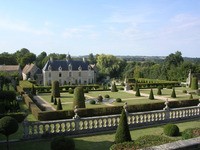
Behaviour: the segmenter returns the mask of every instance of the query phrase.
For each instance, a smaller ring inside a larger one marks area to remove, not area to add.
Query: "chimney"
[[[53,63],[53,57],[50,57],[50,62]]]
[[[85,63],[86,62],[86,58],[84,56],[83,58],[83,62]]]

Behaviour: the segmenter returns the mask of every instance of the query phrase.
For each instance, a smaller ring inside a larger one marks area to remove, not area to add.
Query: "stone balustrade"
[[[26,139],[46,137],[54,135],[70,135],[83,134],[99,132],[116,130],[117,127],[119,123],[120,118],[120,114],[118,115],[99,116],[95,117],[80,118],[78,115],[78,111],[77,106],[75,112],[77,113],[73,119],[59,120],[51,121],[33,122],[29,122],[25,119],[24,124],[23,122],[24,132],[23,138]],[[200,108],[199,106],[170,109],[160,110],[144,112],[134,113],[128,113],[126,109],[127,109],[127,103],[124,108],[126,111],[128,123],[130,128],[134,128],[143,127],[151,125],[158,125],[164,123],[173,122],[181,120],[184,120],[196,118],[200,117]]]

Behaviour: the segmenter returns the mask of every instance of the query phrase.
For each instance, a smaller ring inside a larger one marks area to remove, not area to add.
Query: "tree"
[[[161,88],[158,88],[157,95],[162,95]]]
[[[137,88],[135,96],[140,96],[140,92],[139,88]]]
[[[198,89],[198,81],[196,77],[192,77],[191,85],[191,89],[195,90]]]
[[[51,103],[55,102],[53,100],[53,96],[51,96]]]
[[[7,116],[0,119],[0,133],[1,133],[6,136],[7,142],[7,150],[9,150],[9,136],[14,133],[18,130],[18,122],[13,118],[9,116]]]
[[[118,92],[117,88],[115,84],[115,81],[112,86],[111,92]]]
[[[54,101],[54,105],[57,105],[57,99],[55,97]]]
[[[153,90],[151,89],[149,97],[150,100],[153,100],[154,98]]]
[[[193,99],[193,95],[191,93],[189,99]]]
[[[168,68],[172,65],[174,65],[176,67],[182,63],[183,63],[184,59],[183,61],[182,53],[180,51],[176,51],[175,54],[171,53],[170,55],[166,57],[164,63],[165,61],[165,63],[168,67]]]
[[[59,83],[58,81],[54,81],[52,84],[52,91],[51,95],[55,98],[56,97],[60,97]]]
[[[127,141],[131,141],[131,137],[128,124],[127,121],[126,113],[124,109],[123,108],[121,115],[119,123],[119,127],[118,125],[117,130],[115,136],[115,143],[122,143]]]
[[[62,110],[62,106],[60,98],[59,97],[57,108],[57,110]]]
[[[92,52],[91,54],[90,52],[88,60],[90,64],[95,64],[95,59]]]
[[[174,87],[171,95],[172,98],[176,98],[175,88]]]
[[[73,106],[73,110],[76,105],[77,105],[79,109],[80,108],[85,108],[85,101],[84,92],[82,87],[77,87],[74,89],[74,93]]]
[[[28,53],[26,54],[21,58],[20,62],[20,66],[24,67],[26,64],[30,64],[34,62],[36,59],[36,55],[32,53]]]
[[[37,68],[38,66],[41,70],[44,66],[42,62],[43,60],[47,55],[46,52],[42,51],[44,52],[41,52],[40,56],[39,54],[38,57],[36,58],[36,62]]]

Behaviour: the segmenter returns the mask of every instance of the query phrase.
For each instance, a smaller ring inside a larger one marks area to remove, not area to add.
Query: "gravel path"
[[[56,109],[55,108],[51,106],[51,104],[45,101],[42,97],[38,96],[34,96],[34,99],[38,101],[37,102],[41,104],[42,106],[46,108],[46,111],[55,111]]]

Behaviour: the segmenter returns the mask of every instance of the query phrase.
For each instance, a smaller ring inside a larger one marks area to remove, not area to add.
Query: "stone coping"
[[[175,142],[161,145],[147,148],[141,149],[139,150],[196,150],[200,149],[200,137],[196,137],[198,138],[194,138],[186,140],[182,140]]]

